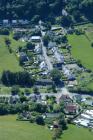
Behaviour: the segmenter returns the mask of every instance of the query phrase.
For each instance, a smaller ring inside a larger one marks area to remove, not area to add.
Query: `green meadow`
[[[12,35],[8,36],[3,36],[5,35],[1,36],[0,34],[0,73],[4,70],[9,70],[14,72],[19,71],[23,70],[22,69],[19,65],[19,63],[16,57],[15,52],[16,48],[20,46],[23,46],[25,44],[23,42],[19,41],[15,41],[12,37]],[[5,38],[8,37],[10,39],[11,43],[11,45],[10,46],[13,51],[13,53],[9,53],[9,51],[6,45],[5,44]]]
[[[0,140],[52,140],[52,132],[45,126],[41,126],[34,124],[28,123],[30,122],[16,121],[16,116],[10,115],[6,116],[0,116]],[[93,140],[93,132],[91,132],[87,129],[85,128],[72,125],[69,125],[68,131],[67,129],[64,133],[63,133],[61,138],[58,140]]]
[[[72,48],[71,53],[72,51],[72,55],[75,59],[80,60],[83,65],[87,68],[93,70],[93,47],[91,47],[91,43],[87,38],[85,35],[78,35],[72,34],[74,35],[69,35],[68,38],[69,43],[71,44]]]

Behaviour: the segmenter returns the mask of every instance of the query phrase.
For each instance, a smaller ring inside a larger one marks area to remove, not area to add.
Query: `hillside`
[[[93,7],[93,0],[62,0],[64,1],[60,0],[0,0],[0,19],[27,19],[32,20],[45,19],[53,21],[55,20],[53,20],[55,16],[62,15],[62,9],[65,9],[67,11],[69,18],[69,20],[77,21],[77,22],[87,19],[85,18],[92,19]]]

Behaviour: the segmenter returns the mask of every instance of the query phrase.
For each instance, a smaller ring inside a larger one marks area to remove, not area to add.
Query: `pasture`
[[[0,116],[0,140],[29,140],[29,139],[34,140],[52,140],[52,132],[45,126],[41,126],[34,124],[28,123],[30,122],[16,121],[16,116],[10,115],[7,116]],[[87,129],[85,128],[72,125],[69,125],[68,131],[67,129],[64,133],[63,133],[61,138],[58,140],[86,140],[90,139],[88,140],[93,140],[93,132],[91,132]]]
[[[67,130],[66,131],[62,136],[62,140],[92,140],[93,138],[93,132],[90,132],[89,130],[85,128],[72,125],[69,125],[69,129]]]
[[[78,35],[72,34],[74,35],[69,35],[68,38],[68,40],[72,47],[71,52],[72,52],[72,56],[77,60],[80,60],[84,67],[85,66],[87,68],[92,70],[93,72],[93,47],[91,47],[91,43],[87,38],[85,35]]]
[[[11,35],[9,37],[11,41],[11,45],[10,46],[13,51],[13,53],[9,53],[9,51],[6,45],[5,44],[5,38],[8,37],[3,35],[2,37],[0,34],[0,73],[2,73],[2,71],[7,70],[9,70],[15,72],[23,70],[22,69],[19,65],[19,63],[16,57],[14,52],[16,49],[16,48],[20,46],[21,43],[21,47],[23,45],[20,41],[16,41],[13,39]]]
[[[48,131],[48,128],[41,126],[37,126],[39,125],[32,124],[28,122],[26,122],[16,121],[16,116],[9,116],[11,115],[7,116],[0,117],[0,140],[51,140],[51,133],[49,129]]]

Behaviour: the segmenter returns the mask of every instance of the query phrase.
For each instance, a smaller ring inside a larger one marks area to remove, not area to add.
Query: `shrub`
[[[0,30],[0,34],[3,35],[9,35],[10,34],[9,29],[5,28],[1,29]]]
[[[42,116],[37,116],[36,119],[36,123],[39,125],[44,125],[45,124],[44,120]]]

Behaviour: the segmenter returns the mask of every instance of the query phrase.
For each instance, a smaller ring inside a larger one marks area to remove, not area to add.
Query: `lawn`
[[[86,30],[86,34],[88,38],[92,43],[93,41],[93,31],[92,31],[87,32]]]
[[[16,121],[16,116],[2,116],[4,117],[0,117],[0,140],[51,140],[51,133],[48,129],[48,128],[41,126],[37,126],[39,125],[32,124],[28,122],[22,122]]]
[[[14,71],[21,71],[22,69],[19,65],[19,63],[14,53],[10,54],[9,51],[4,42],[6,36],[0,36],[0,73],[4,70],[8,70],[16,72]],[[12,39],[11,35],[8,37],[11,38],[11,47],[14,51],[21,43],[21,42],[16,41]]]
[[[93,132],[89,132],[89,130],[85,128],[81,127],[73,126],[75,125],[70,125],[68,130],[66,130],[66,131],[62,136],[62,140],[93,140]]]
[[[88,24],[84,24],[76,26],[75,27],[75,28],[82,29],[88,31],[93,31],[93,23],[86,23]]]
[[[69,35],[68,38],[69,43],[72,45],[72,56],[78,60],[81,60],[82,64],[87,68],[93,70],[93,48],[91,47],[91,43],[90,42],[86,37],[85,35],[78,35],[72,34],[74,35]]]
[[[28,122],[16,121],[16,116],[8,115],[10,116],[1,116],[0,119],[0,140],[13,140],[11,139],[16,140],[52,140],[52,134],[50,130],[45,126],[41,126],[34,124],[32,124]],[[93,132],[89,132],[89,130],[82,127],[78,127],[73,125],[69,125],[69,129],[65,131],[60,140],[93,140]]]

